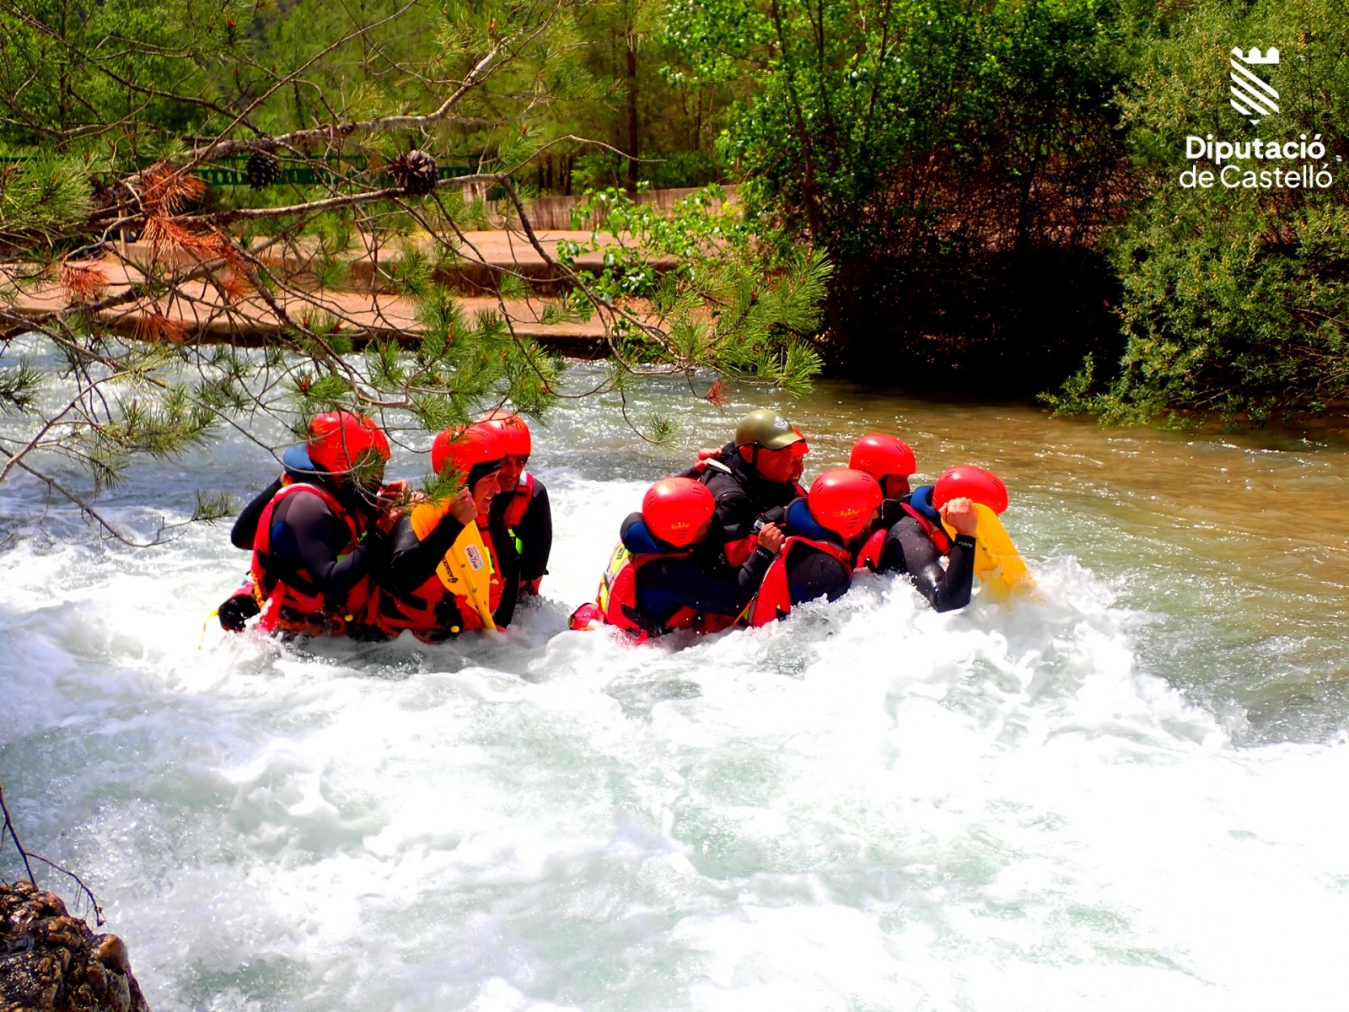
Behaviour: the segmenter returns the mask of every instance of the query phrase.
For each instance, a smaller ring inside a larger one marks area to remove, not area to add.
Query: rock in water
[[[69,916],[60,897],[22,881],[8,886],[0,884],[0,1012],[150,1012],[130,967],[125,943],[114,934],[94,934],[83,920]]]

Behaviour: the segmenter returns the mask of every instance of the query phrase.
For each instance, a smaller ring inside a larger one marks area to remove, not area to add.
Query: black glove
[[[390,557],[392,540],[389,534],[377,527],[373,527],[366,532],[361,542],[364,547],[368,565],[378,565],[386,561]]]
[[[221,627],[225,630],[231,632],[243,632],[247,620],[259,614],[260,607],[252,595],[239,594],[231,597],[221,604],[217,610],[218,617]]]

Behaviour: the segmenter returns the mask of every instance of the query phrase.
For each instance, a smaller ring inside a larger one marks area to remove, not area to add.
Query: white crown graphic
[[[1231,106],[1256,125],[1262,116],[1277,113],[1279,93],[1267,82],[1250,70],[1247,66],[1278,65],[1280,61],[1279,49],[1271,47],[1262,54],[1260,49],[1253,47],[1245,54],[1239,46],[1232,49],[1230,81]]]

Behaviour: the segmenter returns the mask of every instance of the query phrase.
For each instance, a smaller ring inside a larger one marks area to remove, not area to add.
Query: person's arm
[[[344,522],[335,516],[319,496],[299,491],[284,501],[284,516],[274,524],[272,538],[274,549],[280,558],[288,557],[307,573],[317,589],[327,597],[342,598],[373,566],[383,562],[388,552],[388,537],[374,528],[346,556],[338,557],[345,543],[339,545],[336,531]]]
[[[489,525],[490,538],[495,552],[497,577],[500,582],[500,595],[497,607],[493,612],[493,620],[498,628],[506,628],[513,618],[515,608],[519,600],[521,580],[520,569],[520,557],[513,540],[508,534],[503,513],[492,515]]]
[[[713,516],[712,533],[714,537],[720,535],[720,544],[730,543],[744,537],[750,533],[757,516],[757,512],[747,494],[735,483],[728,481],[716,489],[716,504]]]
[[[941,567],[939,552],[919,523],[911,517],[907,517],[890,529],[882,550],[880,572],[896,571],[907,573],[917,589],[938,612],[960,609],[968,604],[972,593],[975,540],[972,535],[958,534],[954,540],[946,570]]]
[[[256,531],[262,512],[282,487],[282,479],[279,477],[244,507],[233,526],[231,533],[231,543],[237,548],[251,551],[254,546]]]
[[[424,538],[418,538],[409,517],[401,517],[396,521],[391,538],[391,547],[386,578],[389,588],[396,593],[413,593],[435,574],[438,566],[469,522],[456,515],[456,506],[461,515],[465,512],[473,512],[472,497],[468,496],[467,507],[462,507],[463,495],[462,491],[450,509]]]
[[[523,583],[537,580],[547,573],[547,563],[550,555],[553,536],[550,505],[546,490],[536,478],[533,497],[516,531],[523,549],[520,560],[520,578]]]

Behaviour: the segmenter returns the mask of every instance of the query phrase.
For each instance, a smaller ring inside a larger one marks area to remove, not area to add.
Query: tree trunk
[[[627,189],[634,194],[637,186],[639,147],[639,134],[636,38],[630,33],[625,36],[626,48],[627,95],[627,130],[628,134],[627,151],[629,157],[627,161]]]

